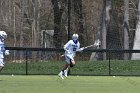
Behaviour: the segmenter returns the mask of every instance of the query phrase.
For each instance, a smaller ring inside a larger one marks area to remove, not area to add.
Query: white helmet
[[[74,40],[78,40],[78,36],[79,38],[78,34],[73,34],[72,39]]]
[[[7,35],[5,31],[0,31],[0,37],[3,37],[1,38],[6,39],[7,37]]]

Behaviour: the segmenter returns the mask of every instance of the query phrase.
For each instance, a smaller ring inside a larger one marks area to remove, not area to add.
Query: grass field
[[[129,77],[115,76],[117,77],[109,76],[70,76],[67,78],[66,78],[63,80],[59,77],[55,75],[31,75],[27,76],[23,75],[17,75],[13,76],[9,75],[0,75],[0,93],[139,93],[140,89],[140,77]]]
[[[109,65],[109,64],[108,60],[104,61],[78,61],[75,66],[75,67],[71,69],[71,74],[74,75],[109,75],[109,70],[110,69],[110,73],[112,75],[140,75],[140,64],[139,60],[134,61],[130,60],[111,60],[109,69]],[[27,67],[28,67],[27,71],[29,75],[49,75],[47,74],[53,75],[57,75],[63,67],[63,66],[65,62],[63,61],[47,61],[42,62],[29,62]],[[6,63],[5,67],[0,74],[6,75],[11,74],[25,75],[26,73],[26,63],[24,62],[22,63]]]

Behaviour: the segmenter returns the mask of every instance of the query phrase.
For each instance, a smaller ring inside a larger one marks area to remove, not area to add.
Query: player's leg
[[[0,73],[4,67],[0,66]]]
[[[64,67],[60,72],[58,75],[63,79],[64,79],[63,76],[66,76],[67,78],[67,71],[70,67],[71,57],[70,55],[65,55],[66,63],[64,66]]]
[[[63,70],[69,69],[70,67],[70,63],[66,63],[64,66]]]
[[[4,67],[4,65],[3,58],[0,58],[0,73]]]
[[[67,77],[69,70],[70,72],[70,67],[73,67],[75,65],[75,61],[73,57],[74,56],[69,56],[68,64],[67,65],[64,69],[64,76]]]
[[[64,76],[64,70],[70,65],[66,63],[64,66],[64,67],[60,72],[58,75],[63,79],[64,79],[63,74]]]
[[[60,73],[57,75],[60,77],[63,79],[64,79],[63,74],[63,72],[61,70]]]
[[[68,68],[65,70],[64,71],[64,76],[66,76],[67,77],[70,73],[70,68],[75,66],[75,60],[73,58],[70,63]]]
[[[67,60],[68,65],[64,70],[64,76],[67,77],[68,75],[69,70],[70,72],[70,68],[72,64],[74,59],[73,56],[74,55],[68,55],[65,57],[69,60]]]
[[[66,64],[68,65],[63,69],[64,73],[64,76],[67,77],[68,76],[68,72],[70,68],[70,64]]]
[[[64,74],[65,70],[69,68],[70,66],[70,64],[66,63],[64,66],[64,67],[59,74],[59,76],[65,75]]]
[[[73,58],[70,62],[70,67],[76,66],[75,65],[75,60]]]

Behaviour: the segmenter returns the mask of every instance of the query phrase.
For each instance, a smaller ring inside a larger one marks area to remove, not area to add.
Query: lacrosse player
[[[5,55],[9,55],[9,50],[5,50],[4,42],[7,37],[7,35],[5,31],[0,31],[0,73],[4,67],[4,52],[5,54]]]
[[[67,75],[69,68],[74,66],[76,62],[75,63],[74,57],[76,56],[76,52],[79,51],[79,52],[84,50],[84,48],[80,48],[80,44],[78,40],[78,36],[79,38],[78,34],[73,34],[72,39],[73,40],[69,40],[64,46],[65,54],[64,54],[66,61],[66,63],[64,67],[60,73],[58,75],[63,79],[65,78],[63,76],[67,77]]]

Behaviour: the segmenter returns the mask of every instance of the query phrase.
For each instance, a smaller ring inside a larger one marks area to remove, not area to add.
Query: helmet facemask
[[[78,34],[73,34],[72,38],[75,44],[76,43],[78,42],[78,36],[79,38]]]
[[[0,31],[0,37],[5,40],[7,37],[7,35],[5,31]]]

